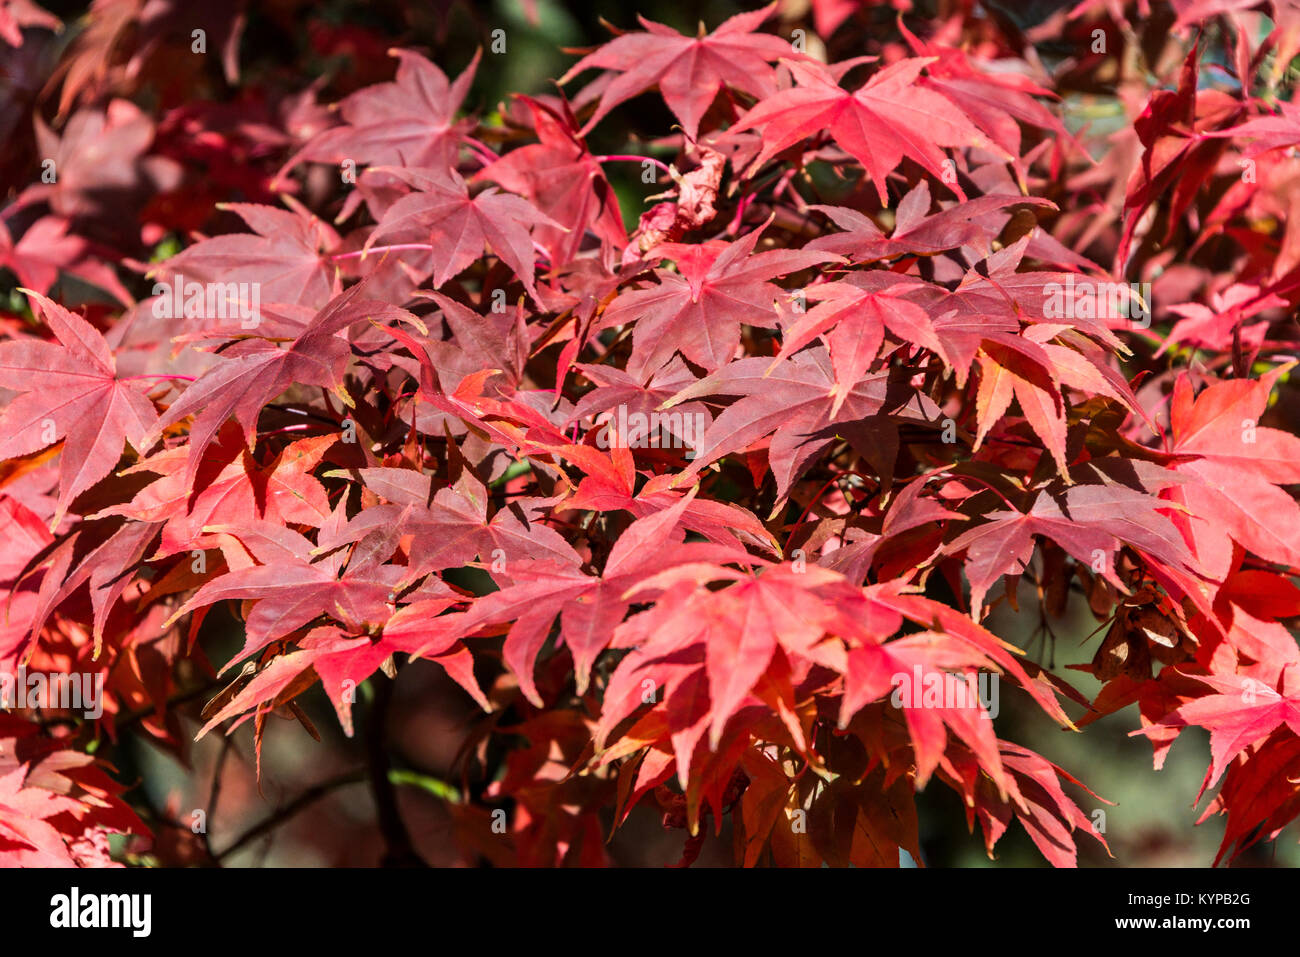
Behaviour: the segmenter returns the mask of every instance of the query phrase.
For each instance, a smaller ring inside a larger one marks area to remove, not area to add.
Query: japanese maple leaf
[[[743,550],[704,543],[683,543],[684,534],[679,528],[682,514],[691,498],[687,496],[670,508],[634,522],[617,539],[599,576],[588,575],[575,563],[524,561],[511,563],[506,571],[512,584],[478,599],[468,613],[467,626],[474,628],[513,621],[503,649],[504,660],[519,679],[521,689],[530,701],[543,705],[533,677],[534,662],[544,646],[556,616],[561,617],[561,639],[573,655],[578,694],[585,693],[592,666],[598,654],[607,646],[632,602],[626,593],[638,582],[672,565],[695,561],[750,561]]]
[[[45,197],[53,213],[71,220],[120,223],[137,219],[140,207],[153,195],[178,187],[182,179],[182,168],[175,161],[150,151],[157,130],[154,120],[130,100],[113,98],[104,109],[82,109],[75,112],[56,135],[37,114],[35,120],[39,155],[51,159],[57,172],[56,182],[30,187],[28,198]],[[88,230],[110,241],[117,233],[102,226],[87,225]]]
[[[57,507],[52,525],[57,525],[73,499],[105,477],[121,458],[124,441],[139,453],[148,448],[147,436],[159,417],[140,383],[118,379],[114,356],[103,336],[85,320],[38,293],[27,291],[29,299],[56,337],[57,343],[27,338],[0,343],[0,377],[5,387],[21,392],[0,415],[0,460],[27,455],[63,439]]]
[[[435,249],[434,285],[439,287],[481,258],[486,247],[513,270],[531,296],[537,301],[532,229],[541,225],[565,229],[522,197],[501,193],[493,186],[471,198],[466,182],[454,171],[425,168],[375,167],[379,171],[388,173],[415,187],[416,191],[392,204],[366,242],[366,251],[383,240],[396,243],[427,242]]]
[[[389,554],[402,536],[412,535],[408,565],[408,581],[442,569],[460,567],[479,559],[508,575],[512,563],[518,560],[581,564],[570,545],[555,530],[530,517],[518,502],[513,508],[501,508],[488,520],[486,488],[467,472],[455,486],[441,488],[430,497],[432,477],[410,469],[369,468],[350,471],[367,488],[386,499],[385,503],[365,508],[334,533],[322,535],[315,551],[329,550],[371,535],[380,536]]]
[[[849,580],[858,584],[864,582],[879,548],[890,539],[922,526],[948,519],[960,521],[967,517],[943,507],[933,498],[922,495],[924,481],[912,481],[905,485],[891,500],[882,518],[869,520],[873,528],[867,529],[849,525],[841,536],[842,544],[819,560],[820,565],[840,572]]]
[[[146,556],[148,548],[157,536],[159,525],[155,523],[129,522],[122,524],[104,541],[71,566],[78,535],[65,539],[52,556],[49,569],[41,581],[39,598],[25,627],[29,642],[36,642],[49,615],[83,585],[88,583],[93,618],[92,633],[95,657],[99,654],[109,613],[117,600],[136,579],[135,572]]]
[[[1300,735],[1300,672],[1289,668],[1281,677],[1278,688],[1272,688],[1255,679],[1237,675],[1196,675],[1196,679],[1210,686],[1216,692],[1184,704],[1159,722],[1130,733],[1155,737],[1163,729],[1195,725],[1209,729],[1212,760],[1200,793],[1215,784],[1234,758],[1284,724],[1294,735]]]
[[[949,290],[934,283],[920,283],[905,290],[906,297],[923,307],[931,317],[938,337],[954,369],[959,385],[963,385],[983,341],[991,338],[1031,357],[1045,369],[1060,374],[1037,348],[1037,343],[1048,341],[1069,329],[1121,354],[1126,349],[1102,319],[1077,314],[1068,318],[1047,317],[1046,308],[1053,282],[1060,288],[1071,279],[1068,273],[1018,270],[1031,239],[1027,236],[989,256],[979,269],[970,268],[955,289]],[[1024,344],[995,335],[1020,333],[1022,322],[1044,325],[1034,342]],[[1128,388],[1121,377],[1100,367],[1097,372],[1111,383],[1108,390],[1126,393]]]
[[[975,445],[978,449],[991,428],[1007,411],[1013,398],[1018,402],[1025,419],[1052,456],[1061,475],[1069,478],[1066,450],[1066,404],[1062,386],[1067,385],[1083,391],[1087,395],[1104,395],[1142,414],[1138,402],[1121,375],[1108,364],[1105,353],[1089,341],[1072,333],[1061,336],[1077,343],[1079,350],[1055,343],[1037,341],[1056,332],[1050,325],[1029,328],[1022,337],[993,332],[983,340],[977,359],[981,374],[976,399],[978,425]]]
[[[1197,397],[1186,374],[1176,380],[1172,402],[1169,450],[1180,454],[1195,453],[1199,458],[1171,465],[1178,473],[1196,479],[1164,491],[1164,497],[1189,509],[1187,514],[1175,513],[1173,517],[1210,577],[1221,582],[1231,568],[1233,540],[1265,560],[1300,567],[1300,549],[1291,530],[1300,524],[1300,505],[1280,486],[1300,483],[1300,440],[1288,433],[1256,424],[1267,407],[1272,385],[1288,366],[1276,368],[1261,379],[1237,379],[1211,384]]]
[[[821,283],[808,287],[806,297],[819,303],[795,319],[784,331],[781,349],[773,365],[795,353],[819,336],[825,336],[835,374],[836,400],[831,414],[838,414],[840,406],[877,358],[887,330],[905,343],[928,349],[948,363],[933,323],[924,309],[905,296],[920,283],[886,271],[852,272],[844,281]]]
[[[24,786],[25,766],[7,769],[0,777],[0,861],[7,867],[75,867],[77,863],[70,851],[67,839],[48,819],[78,810],[78,802],[63,798],[51,791]]]
[[[437,379],[443,388],[454,391],[466,378],[487,369],[499,370],[497,374],[483,381],[485,390],[512,394],[522,379],[528,359],[530,341],[522,308],[510,309],[502,313],[491,311],[482,315],[448,297],[436,292],[427,292],[422,295],[437,303],[443,320],[452,334],[449,339],[439,340],[431,336],[419,338],[437,370]]]
[[[817,586],[839,583],[840,575],[822,569],[797,571],[786,562],[753,575],[737,574],[735,583],[717,593],[716,619],[729,624],[712,632],[706,642],[705,670],[709,683],[710,706],[709,746],[716,751],[728,720],[740,709],[768,669],[779,649],[795,657],[815,658],[817,653],[812,647],[821,640],[834,615],[826,597],[817,593]]]
[[[887,371],[860,378],[845,396],[841,396],[826,350],[815,346],[773,366],[769,360],[757,357],[735,360],[677,395],[667,406],[708,394],[742,396],[720,413],[697,444],[696,457],[678,480],[690,480],[709,464],[727,454],[745,448],[764,436],[773,435],[768,457],[777,482],[777,499],[783,499],[794,481],[819,452],[841,435],[857,443],[868,437],[859,424],[865,419],[900,411],[916,393],[897,375]],[[873,432],[868,440],[879,442],[881,437]]]
[[[835,33],[840,26],[854,14],[864,9],[866,5],[865,0],[810,0],[814,25],[819,36],[828,39]]]
[[[1142,113],[1134,123],[1134,128],[1145,150],[1141,157],[1141,165],[1130,178],[1124,201],[1125,223],[1115,261],[1121,266],[1128,263],[1132,243],[1145,212],[1152,204],[1167,201],[1170,210],[1163,242],[1168,242],[1203,185],[1214,172],[1229,142],[1225,139],[1206,136],[1217,128],[1235,122],[1245,108],[1242,101],[1222,90],[1198,88],[1199,42],[1189,53],[1180,72],[1176,90],[1155,90]]]
[[[351,352],[350,344],[337,334],[362,320],[380,323],[414,319],[409,312],[385,302],[359,298],[366,285],[363,281],[333,299],[284,350],[274,342],[258,338],[242,340],[220,354],[224,359],[188,386],[152,429],[149,441],[155,440],[162,430],[188,416],[196,415],[189,433],[190,454],[184,480],[190,482],[199,469],[205,451],[224,422],[232,416],[243,426],[247,446],[254,447],[258,415],[264,406],[296,383],[339,390]]]
[[[900,23],[900,29],[916,56],[932,59],[921,85],[941,94],[952,102],[1010,156],[1019,157],[1021,137],[1018,121],[1050,131],[1058,140],[1078,145],[1056,117],[1033,97],[1052,97],[1052,92],[1036,85],[1027,77],[1014,72],[988,72],[978,69],[965,51],[919,39]]]
[[[756,168],[791,145],[824,132],[863,166],[876,187],[882,206],[889,206],[885,178],[908,156],[943,181],[945,157],[941,147],[980,147],[998,150],[950,100],[922,86],[917,80],[930,58],[904,59],[879,71],[862,87],[853,93],[842,89],[829,69],[813,62],[787,62],[798,85],[762,99],[731,128],[732,133],[756,128],[762,135],[762,148],[753,163]],[[959,185],[951,182],[950,187],[962,200],[966,198]]]
[[[363,88],[344,99],[338,107],[345,125],[320,132],[280,170],[279,177],[303,161],[341,164],[350,160],[359,165],[393,165],[444,169],[452,166],[467,124],[455,122],[455,115],[471,86],[481,53],[476,53],[468,68],[452,83],[436,65],[412,51],[393,50],[399,62],[395,81]]]
[[[566,507],[604,511],[625,510],[639,519],[674,506],[681,500],[683,493],[672,487],[673,476],[667,473],[653,476],[641,484],[629,450],[616,446],[607,454],[588,445],[542,446],[560,458],[570,460],[586,473],[571,496],[565,502]],[[719,544],[751,544],[771,552],[777,551],[776,541],[754,514],[741,506],[725,502],[692,498],[682,515],[683,526]]]
[[[1218,353],[1227,353],[1234,349],[1234,338],[1249,356],[1258,351],[1267,334],[1269,323],[1262,320],[1249,325],[1245,321],[1264,311],[1286,306],[1285,300],[1252,284],[1234,284],[1225,289],[1211,293],[1209,306],[1194,302],[1171,305],[1170,311],[1181,317],[1164,340],[1156,354],[1161,355],[1182,343]]]
[[[553,266],[561,266],[572,260],[589,229],[601,240],[621,249],[626,244],[627,238],[616,196],[596,158],[592,155],[573,126],[566,104],[563,118],[544,104],[528,97],[519,96],[532,115],[535,132],[540,142],[515,149],[477,173],[473,180],[491,179],[505,189],[523,196],[558,224],[537,226],[533,236],[550,252]]]
[[[1159,510],[1161,502],[1151,494],[1116,483],[1108,482],[1104,484],[1081,484],[1066,490],[1065,507],[1071,522],[1077,526],[1102,530],[1148,555],[1161,564],[1194,574],[1199,572],[1200,567],[1195,557],[1176,532],[1176,528],[1165,513]],[[1057,537],[1057,543],[1065,544]],[[1062,533],[1057,525],[1058,536]]]
[[[1008,789],[1005,795],[998,795],[981,772],[982,766],[975,757],[949,753],[947,770],[957,779],[957,786],[965,795],[968,805],[981,822],[988,854],[992,859],[994,846],[1010,825],[1013,816],[1019,821],[1045,858],[1055,867],[1077,867],[1077,845],[1074,834],[1084,833],[1096,840],[1109,852],[1108,844],[1092,820],[1065,794],[1062,781],[1081,787],[1093,798],[1104,803],[1110,803],[1085,787],[1071,775],[1032,751],[999,739],[997,743]]]
[[[926,671],[1006,667],[1035,695],[1051,696],[1034,687],[1000,642],[967,620],[960,626],[934,617],[929,620],[943,633],[925,632],[882,645],[881,640],[901,627],[904,613],[921,623],[926,609],[909,603],[896,608],[879,600],[887,591],[854,589],[841,575],[826,569],[799,569],[787,564],[763,569],[756,576],[697,562],[669,568],[637,585],[629,594],[660,594],[655,605],[621,626],[615,644],[633,649],[616,670],[606,690],[596,742],[644,702],[646,680],[652,681],[665,707],[658,719],[664,721],[681,771],[705,731],[716,749],[723,726],[753,695],[779,711],[793,712],[792,696],[775,690],[796,667],[801,675],[811,663],[846,674],[846,697],[840,714],[846,721],[865,704],[891,693],[897,674],[913,679],[916,666]],[[907,699],[921,774],[929,777],[945,752],[948,727],[980,753],[990,775],[1001,775],[992,727],[974,695],[965,703],[952,701],[942,714],[935,713],[931,701]],[[789,713],[781,715],[796,742],[804,736],[797,720]],[[657,719],[653,710],[638,727],[649,737]],[[840,642],[822,640],[827,633],[845,637],[855,645],[846,652]],[[711,591],[699,585],[730,581],[729,587]]]
[[[829,253],[782,249],[753,253],[762,232],[760,228],[731,243],[718,240],[699,245],[661,244],[654,255],[674,260],[678,270],[656,269],[656,284],[622,293],[606,308],[595,331],[634,321],[633,354],[625,371],[643,381],[667,363],[678,350],[687,359],[711,371],[730,360],[737,346],[741,323],[772,328],[777,316],[773,303],[782,290],[768,280],[826,262],[836,261],[840,258]]]
[[[986,522],[964,532],[943,549],[951,555],[966,549],[965,570],[972,589],[971,608],[978,614],[989,587],[1006,573],[1020,574],[1034,553],[1033,536],[1042,536],[1058,544],[1082,564],[1095,567],[1098,559],[1103,558],[1102,573],[1118,587],[1123,585],[1113,571],[1113,555],[1120,542],[1130,544],[1160,561],[1188,573],[1195,572],[1196,561],[1184,544],[1174,524],[1157,509],[1164,503],[1153,495],[1118,485],[1075,485],[1065,492],[1063,509],[1060,502],[1048,494],[1040,493],[1027,513],[1011,510],[988,513]]]
[[[1230,574],[1216,594],[1216,604],[1224,608],[1233,607],[1235,624],[1236,615],[1244,611],[1258,619],[1273,621],[1300,616],[1300,588],[1284,575],[1253,569],[1239,569]]]
[[[415,354],[420,367],[419,398],[445,415],[454,417],[466,426],[498,443],[513,454],[517,451],[524,436],[521,429],[527,429],[539,440],[563,443],[564,437],[557,427],[564,415],[555,415],[557,422],[552,422],[543,411],[553,404],[553,394],[549,392],[523,392],[510,399],[484,394],[484,383],[499,373],[492,369],[486,369],[465,377],[451,393],[445,392],[439,387],[438,372],[418,342],[401,330],[392,327],[387,330]]]
[[[930,318],[943,349],[955,373],[958,385],[964,387],[984,337],[998,332],[1014,334],[1021,328],[1013,305],[1000,295],[994,302],[992,296],[985,297],[980,289],[959,287],[952,291],[931,283],[918,283],[900,289],[910,301],[922,308]],[[884,280],[872,279],[874,284],[882,284]]]
[[[687,781],[695,747],[709,727],[710,704],[704,658],[709,637],[727,626],[715,613],[723,607],[709,590],[696,587],[688,580],[665,594],[666,599],[631,617],[616,629],[614,647],[631,649],[618,663],[602,696],[600,720],[593,737],[604,762],[620,751],[617,743],[607,749],[611,732],[647,703],[647,687],[654,687],[655,707],[642,721],[652,723],[649,729],[638,726],[640,733],[632,738],[639,745],[642,738],[664,738],[676,757],[679,780]],[[705,573],[712,574],[716,569],[709,565]]]
[[[697,378],[679,357],[674,357],[643,384],[625,371],[609,365],[575,363],[574,367],[597,386],[575,403],[570,422],[575,422],[623,407],[628,415],[639,412],[645,414],[651,413],[683,389],[695,383]],[[706,423],[713,418],[703,403],[688,403],[678,407],[677,411],[684,415],[700,415]]]
[[[1253,143],[1243,151],[1243,156],[1254,157],[1270,150],[1286,148],[1300,143],[1300,106],[1285,100],[1277,100],[1274,104],[1279,111],[1275,114],[1255,117],[1233,128],[1205,134],[1212,137],[1252,139]]]
[[[787,565],[767,566],[754,575],[708,563],[686,563],[641,582],[631,593],[637,601],[662,592],[656,604],[619,627],[614,646],[632,649],[618,664],[604,693],[596,747],[603,748],[609,732],[647,702],[647,691],[653,686],[655,705],[627,736],[634,741],[661,742],[674,752],[679,781],[688,782],[697,746],[707,733],[709,750],[718,752],[728,723],[750,703],[774,701],[798,747],[803,747],[803,731],[794,715],[788,654],[821,656],[813,651],[834,615],[819,587],[843,582],[839,575],[819,569],[800,572]],[[616,745],[602,755],[602,762],[618,755],[622,746]],[[728,586],[717,590],[702,586],[724,583]]]
[[[170,622],[195,609],[226,600],[254,601],[245,621],[246,643],[241,651],[226,667],[266,648],[270,643],[326,615],[353,629],[385,623],[394,612],[394,590],[402,584],[407,572],[405,567],[362,561],[339,572],[337,560],[309,561],[312,545],[305,537],[286,529],[278,537],[281,549],[274,562],[229,571],[207,583],[173,613]],[[438,588],[450,598],[452,592],[439,582]],[[231,533],[239,535],[241,530],[234,526]]]
[[[657,84],[666,104],[681,122],[688,139],[696,139],[700,120],[721,89],[726,85],[761,99],[772,93],[775,87],[773,62],[796,55],[790,43],[778,37],[753,32],[774,13],[775,4],[733,16],[709,34],[686,37],[668,27],[637,16],[645,31],[624,33],[584,57],[559,80],[562,85],[586,69],[599,68],[621,73],[603,88],[599,106],[582,131],[585,135],[615,106]]]
[[[256,284],[258,303],[229,302],[227,308],[232,316],[240,307],[265,303],[288,303],[320,309],[334,295],[336,270],[326,256],[341,244],[338,235],[330,226],[300,208],[292,212],[257,204],[233,203],[220,206],[238,214],[255,234],[229,234],[201,240],[155,267],[153,272],[164,286],[178,278],[188,282],[236,284],[222,288],[237,290],[238,283]],[[169,288],[160,294],[167,297],[173,292]],[[178,323],[189,317],[173,316]]]
[[[315,658],[324,653],[321,649],[296,649],[275,656],[259,668],[254,662],[248,662],[239,676],[220,697],[210,702],[208,707],[216,709],[195,735],[195,740],[201,739],[223,722],[251,709],[256,709],[243,717],[256,717],[254,738],[258,777],[259,776],[264,713],[286,705],[314,683],[315,677],[311,670]],[[308,640],[323,629],[314,629]],[[239,719],[234,726],[244,723]]]
[[[991,719],[979,700],[972,681],[975,669],[994,669],[994,665],[985,655],[965,642],[942,633],[922,632],[879,644],[867,643],[848,652],[844,699],[841,704],[842,727],[865,705],[897,691],[916,755],[918,788],[927,783],[946,751],[949,730],[962,740],[978,758],[982,766],[1004,792],[1007,787]],[[945,692],[961,684],[960,698],[943,693],[928,701],[924,695],[928,685]]]
[[[895,581],[867,587],[864,591],[870,600],[872,613],[895,612],[931,631],[941,632],[967,643],[985,655],[1001,670],[1015,679],[1034,699],[1045,712],[1064,727],[1074,727],[1056,697],[1056,686],[1049,682],[1031,677],[1013,653],[1019,651],[998,638],[955,608],[921,596],[898,593],[901,582]]]
[[[816,205],[810,207],[826,214],[843,232],[817,237],[804,247],[839,254],[854,262],[868,262],[906,255],[930,256],[969,245],[986,257],[991,251],[991,242],[997,238],[999,230],[992,230],[982,221],[991,213],[1022,205],[1055,208],[1050,201],[1036,197],[1009,195],[986,195],[955,204],[930,215],[931,197],[928,181],[922,180],[898,202],[892,234],[887,237],[866,214],[843,207]]]
[[[1051,455],[1061,475],[1069,478],[1066,454],[1066,412],[1061,390],[1050,361],[1036,362],[1024,353],[1032,348],[1032,343],[1020,341],[1015,337],[1002,335],[996,341],[986,340],[977,359],[981,371],[977,398],[978,430],[976,440],[977,449],[990,429],[1008,410],[1013,398],[1019,403],[1022,413]]]
[[[1300,774],[1300,739],[1284,727],[1279,727],[1248,759],[1230,764],[1216,799],[1209,802],[1197,824],[1219,814],[1226,814],[1227,820],[1219,850],[1212,864],[1217,867],[1226,857],[1230,863],[1246,850],[1261,841],[1273,841],[1300,811],[1293,782]]]
[[[6,548],[0,556],[0,582],[12,582],[20,575],[29,560],[53,541],[53,537],[38,515],[18,500],[0,493],[0,526],[6,529]]]
[[[152,472],[160,477],[137,492],[130,502],[106,508],[95,517],[119,515],[141,522],[165,522],[157,556],[218,545],[232,568],[249,563],[239,552],[224,548],[220,540],[206,532],[207,527],[260,520],[274,523],[322,526],[331,511],[324,487],[310,472],[339,438],[338,433],[305,439],[287,445],[267,466],[260,466],[242,442],[237,425],[231,422],[221,431],[208,450],[193,483],[186,481],[185,470],[190,452],[184,445],[161,451],[133,465],[125,474]]]
[[[200,738],[217,725],[250,709],[284,704],[318,677],[335,708],[345,735],[353,735],[352,708],[356,689],[396,652],[419,653],[438,663],[486,709],[487,701],[475,680],[468,652],[457,642],[452,629],[440,623],[456,624],[457,615],[438,616],[451,603],[446,599],[431,599],[415,602],[394,615],[378,641],[367,635],[352,635],[332,625],[312,629],[291,652],[276,657],[215,712],[195,737]],[[447,636],[433,645],[438,631]]]
[[[104,832],[148,835],[148,829],[119,795],[122,790],[93,756],[61,746],[24,739],[30,732],[7,723],[0,730],[0,826],[0,864],[9,867],[97,867],[113,866]],[[16,725],[21,719],[9,718]]]
[[[56,215],[48,215],[38,219],[25,229],[20,239],[15,242],[7,226],[0,219],[0,264],[13,271],[22,285],[47,294],[62,273],[73,275],[112,294],[119,302],[128,303],[132,301],[130,294],[122,285],[100,248],[75,232],[70,232],[71,221]]]
[[[418,599],[399,609],[386,623],[378,647],[407,653],[413,658],[426,658],[437,663],[487,711],[492,710],[474,675],[474,659],[462,640],[464,613],[442,614],[455,595]],[[334,662],[328,661],[325,668],[316,666],[328,691],[336,687],[340,693],[346,688],[337,678]],[[331,693],[336,703],[345,696]],[[365,655],[375,654],[362,650]]]

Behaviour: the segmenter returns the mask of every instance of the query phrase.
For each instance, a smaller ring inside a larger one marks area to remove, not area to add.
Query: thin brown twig
[[[341,787],[366,781],[368,772],[363,768],[358,768],[335,776],[309,788],[292,801],[282,807],[242,834],[223,850],[213,855],[215,860],[220,861],[263,835],[272,831],[281,824],[309,806]]]
[[[215,814],[222,787],[224,766],[234,744],[234,736],[225,736],[222,740],[220,750],[214,763],[211,783],[206,808],[208,826],[202,833],[202,839],[209,856],[213,856],[209,834],[210,828],[215,819]]]

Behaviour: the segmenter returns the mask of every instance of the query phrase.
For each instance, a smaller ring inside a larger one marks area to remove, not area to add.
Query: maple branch
[[[365,738],[369,781],[376,808],[379,826],[385,842],[385,849],[380,862],[380,867],[422,867],[427,866],[415,850],[398,805],[395,786],[390,776],[391,766],[386,746],[387,719],[393,688],[392,680],[376,680],[371,686],[374,692],[366,717]]]
[[[145,793],[141,805],[135,808],[138,815],[153,829],[164,827],[174,831],[193,833],[191,825],[172,818],[163,812],[154,807]],[[198,865],[205,867],[220,867],[219,863],[211,851],[207,836],[203,834],[203,851],[208,857]]]
[[[264,438],[274,435],[305,431],[312,428],[317,427],[308,423],[285,426],[280,428],[260,432],[258,436]]]
[[[634,162],[639,163],[650,162],[666,175],[671,175],[671,168],[666,164],[652,157],[639,156],[631,154],[608,154],[594,156],[595,161],[599,163],[612,162]]]
[[[207,804],[207,817],[210,824],[215,818],[215,814],[223,783],[223,773],[226,762],[233,746],[234,740],[233,736],[227,736],[222,739],[222,744],[214,765],[211,784]],[[212,852],[209,830],[205,829],[202,833],[202,840],[210,857]]]
[[[820,500],[823,495],[833,484],[837,483],[840,476],[836,475],[831,477],[818,491],[809,502],[797,520],[791,527],[790,533],[787,537],[786,544],[786,549],[789,549],[791,540],[796,532],[804,523],[804,519],[808,516],[812,509]]]
[[[316,413],[310,410],[280,403],[269,403],[266,408],[273,409],[287,413],[312,419],[337,428],[341,425],[338,419]]]
[[[242,834],[230,846],[212,856],[219,862],[246,845],[273,830],[285,821],[340,787],[365,781],[367,776],[366,771],[360,768],[337,775],[306,790],[290,803],[282,807]]]

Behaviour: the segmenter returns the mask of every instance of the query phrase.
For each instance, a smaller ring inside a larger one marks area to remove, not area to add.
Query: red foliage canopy
[[[955,790],[992,851],[1014,817],[1052,865],[1074,865],[1080,840],[1107,842],[1077,801],[1092,793],[1046,758],[998,736],[979,688],[996,680],[1051,722],[1074,731],[1135,702],[1159,763],[1184,727],[1209,729],[1208,814],[1227,815],[1221,860],[1275,836],[1300,810],[1300,649],[1286,625],[1299,616],[1300,440],[1284,414],[1300,298],[1296,112],[1281,81],[1300,37],[1289,4],[1187,3],[1135,26],[1117,3],[1086,2],[1027,32],[954,1],[933,21],[865,2],[813,3],[819,41],[773,4],[691,37],[648,20],[584,55],[551,93],[517,97],[492,113],[469,99],[484,52],[454,81],[418,51],[395,50],[395,77],[321,105],[305,76],[292,96],[207,101],[193,76],[161,100],[143,97],[188,43],[186,3],[128,29],[137,1],[97,2],[34,109],[32,181],[0,211],[0,260],[24,288],[0,326],[0,578],[9,596],[0,645],[4,673],[103,676],[102,716],[43,701],[0,724],[0,862],[107,863],[105,832],[144,833],[103,760],[125,732],[183,754],[195,732],[178,703],[219,688],[196,639],[207,612],[222,605],[242,619],[244,639],[197,732],[254,721],[259,750],[268,713],[305,715],[296,699],[321,685],[350,736],[357,687],[422,656],[438,663],[486,712],[466,746],[467,766],[499,768],[455,819],[467,855],[497,841],[487,809],[509,808],[508,863],[604,863],[603,810],[620,823],[651,794],[697,854],[703,828],[732,827],[736,863],[891,865],[920,855],[914,794],[934,781]],[[1046,621],[1082,607],[1106,629],[1087,671],[1101,687],[1092,700],[986,628],[991,608],[1031,603]],[[613,173],[636,156],[593,153],[648,90],[673,116],[642,149],[660,201],[626,229]],[[0,44],[28,81],[52,65],[20,58],[53,22],[29,3],[0,4]],[[1097,131],[1075,122],[1058,98],[1112,90],[1124,114]],[[242,12],[212,28],[228,82],[237,82]],[[872,22],[870,56],[827,57]],[[1033,44],[1051,37],[1073,52],[1048,68]]]

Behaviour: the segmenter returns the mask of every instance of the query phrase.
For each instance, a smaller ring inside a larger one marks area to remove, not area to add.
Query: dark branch
[[[377,677],[372,684],[374,694],[366,718],[365,736],[370,784],[375,803],[379,826],[385,842],[385,850],[380,863],[381,867],[423,867],[427,865],[414,849],[398,805],[395,786],[390,779],[391,763],[387,752],[386,737],[387,718],[393,687],[392,681]]]
[[[214,855],[215,859],[220,861],[260,837],[272,831],[282,823],[340,787],[365,781],[367,777],[365,769],[357,769],[336,776],[309,788],[291,802],[270,815],[265,819],[239,836],[234,842],[222,851]]]

